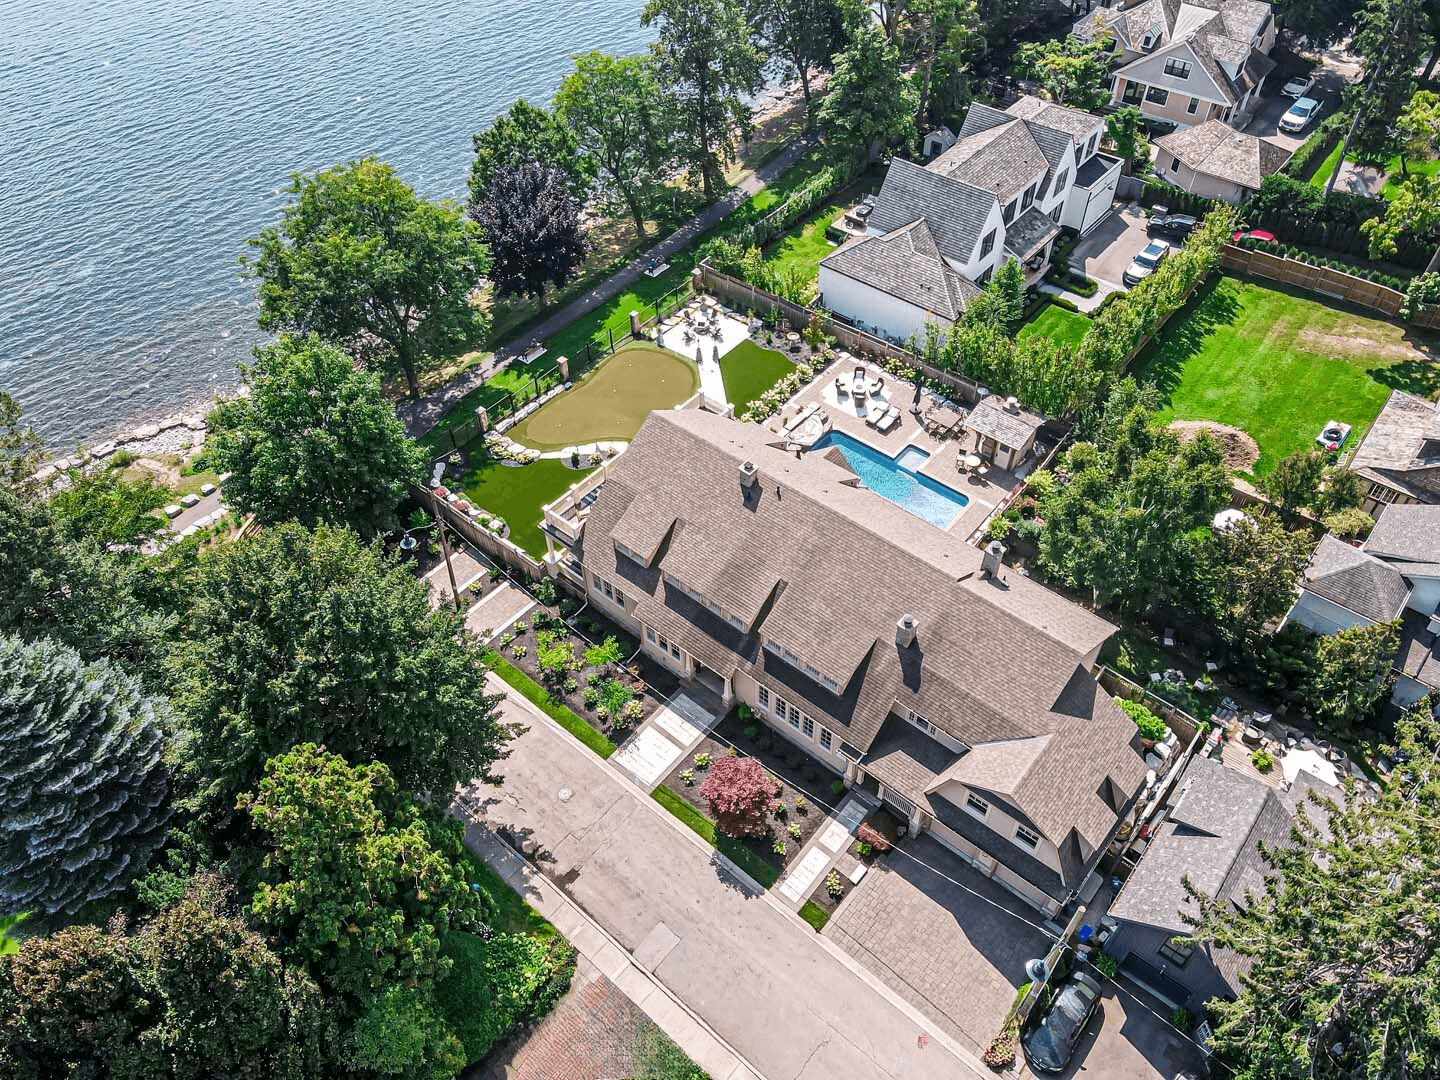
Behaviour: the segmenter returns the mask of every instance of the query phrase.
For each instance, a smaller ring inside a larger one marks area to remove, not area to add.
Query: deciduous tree
[[[440,952],[441,940],[450,930],[479,924],[483,913],[480,895],[470,889],[458,865],[461,848],[454,829],[427,821],[416,804],[403,795],[388,767],[378,763],[352,766],[338,755],[306,742],[267,762],[259,788],[238,801],[271,846],[250,911],[280,940],[282,950],[292,959],[309,964],[326,988],[365,1003],[382,997],[386,986],[405,985],[428,991],[450,968]]]
[[[1295,600],[1295,588],[1310,556],[1313,541],[1306,531],[1289,532],[1273,515],[1253,520],[1242,520],[1220,529],[1212,529],[1200,544],[1196,584],[1189,607],[1202,606],[1222,635],[1234,643],[1255,642],[1268,623],[1283,617]]]
[[[168,661],[173,698],[189,731],[185,757],[205,796],[223,806],[258,781],[264,761],[303,741],[320,741],[336,753],[385,763],[404,786],[446,802],[457,782],[487,778],[509,734],[497,717],[496,701],[484,692],[485,669],[478,646],[450,607],[431,610],[425,588],[406,568],[347,531],[323,526],[312,532],[292,523],[226,546],[199,565],[186,626]]]
[[[1099,108],[1110,100],[1111,94],[1108,84],[1114,41],[1108,34],[1101,34],[1090,40],[1084,40],[1072,34],[1060,39],[1025,43],[1016,50],[1016,69],[1040,83],[1060,104],[1086,110]]]
[[[576,133],[558,115],[519,99],[509,111],[496,118],[491,127],[473,137],[475,155],[469,179],[470,199],[472,203],[483,201],[494,177],[501,169],[512,169],[531,164],[560,171],[571,194],[579,205],[583,205],[588,197],[595,175],[595,163],[579,142]]]
[[[28,644],[9,635],[0,637],[0,745],[5,746],[5,761],[0,773],[0,915],[32,910],[73,914],[85,904],[119,892],[141,871],[165,838],[169,817],[168,772],[162,761],[164,735],[156,707],[133,680],[105,661],[86,665],[74,650],[47,639]]]
[[[886,146],[895,142],[912,140],[920,96],[911,81],[902,71],[897,49],[874,24],[866,24],[856,30],[846,50],[837,56],[827,95],[820,105],[818,117],[832,143],[864,154],[867,163],[876,160]]]
[[[1399,621],[1366,625],[1361,624],[1315,638],[1313,658],[1302,691],[1311,708],[1322,721],[1343,733],[1367,721],[1377,705],[1388,692],[1391,672],[1399,645]]]
[[[658,39],[652,46],[658,64],[661,84],[670,98],[677,127],[676,155],[698,174],[707,202],[717,198],[724,179],[724,164],[733,159],[739,137],[749,126],[751,110],[742,99],[760,89],[762,54],[751,42],[740,0],[649,0],[642,14],[642,26],[658,28]]]
[[[812,71],[829,71],[833,65],[832,57],[843,47],[846,35],[846,11],[840,0],[756,0],[751,9],[751,25],[759,41],[771,59],[782,64],[782,79],[799,78],[806,107],[807,123],[812,119],[813,103],[810,79]]]
[[[1261,479],[1260,488],[1271,497],[1283,512],[1292,513],[1302,508],[1314,507],[1319,498],[1326,462],[1324,454],[1318,450],[1301,450],[1288,455],[1280,461],[1272,472]]]
[[[665,192],[664,173],[670,156],[668,141],[671,126],[665,99],[656,76],[654,56],[644,55],[619,57],[595,51],[575,57],[575,70],[563,80],[555,100],[556,115],[572,132],[599,169],[601,199],[612,209],[622,207],[631,216],[639,240],[646,240],[646,221],[658,212],[659,196]]]
[[[1397,725],[1398,741],[1410,760],[1373,801],[1349,786],[1340,804],[1307,804],[1289,846],[1263,846],[1268,879],[1244,905],[1210,897],[1186,883],[1201,912],[1193,931],[1195,938],[1236,952],[1247,962],[1237,999],[1209,1002],[1214,1022],[1210,1043],[1233,1075],[1254,1080],[1347,1080],[1361,1076],[1394,1079],[1435,1075],[1440,1069],[1440,930],[1434,916],[1434,898],[1440,886],[1440,769],[1440,733],[1425,701]],[[1321,831],[1311,821],[1328,819],[1328,829]]]
[[[222,403],[211,413],[206,453],[215,470],[230,473],[224,487],[229,506],[243,514],[253,513],[262,525],[296,520],[310,527],[322,523],[349,527],[369,537],[396,524],[395,509],[423,472],[424,455],[406,435],[374,372],[360,369],[344,350],[313,335],[299,338],[282,335],[275,344],[254,348],[255,363],[241,368],[251,394]]]
[[[484,234],[492,261],[490,276],[498,296],[532,296],[542,299],[548,286],[563,287],[583,264],[588,247],[579,219],[579,208],[559,170],[528,164],[516,167],[501,167],[493,172],[483,200],[470,206],[470,213]]]
[[[1106,133],[1110,145],[1125,163],[1124,167],[1127,175],[1134,171],[1143,173],[1149,169],[1149,147],[1143,115],[1137,106],[1125,106],[1106,117]]]
[[[379,342],[381,358],[396,363],[407,379],[412,396],[419,396],[418,368],[423,360],[452,352],[484,333],[485,317],[470,301],[470,294],[489,266],[478,228],[454,207],[421,200],[388,166],[370,157],[314,174],[296,174],[288,191],[292,197],[278,225],[267,226],[251,243],[255,256],[241,260],[245,276],[258,280],[261,328],[304,335],[313,332],[341,343],[363,355],[370,344]]]
[[[50,498],[51,511],[62,535],[70,539],[93,539],[100,544],[133,546],[153,537],[163,526],[163,519],[154,512],[171,500],[171,493],[150,475],[143,475],[131,480],[114,469],[101,468],[88,470],[75,469],[68,471],[65,487]]]
[[[757,835],[767,832],[770,806],[781,789],[775,781],[767,777],[759,762],[755,759],[723,756],[715,759],[698,792],[706,798],[717,827],[722,832],[731,836]]]

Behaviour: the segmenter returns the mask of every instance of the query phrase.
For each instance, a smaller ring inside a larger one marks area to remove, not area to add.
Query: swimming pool
[[[831,430],[815,444],[814,450],[832,446],[839,450],[866,487],[909,512],[942,529],[950,526],[968,504],[966,496],[916,472],[930,456],[927,452],[917,447],[907,447],[895,459],[841,432]]]

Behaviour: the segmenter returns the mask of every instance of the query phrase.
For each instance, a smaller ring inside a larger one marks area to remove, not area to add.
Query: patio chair
[[[880,420],[877,422],[876,427],[881,433],[888,433],[896,428],[901,423],[901,412],[896,406],[890,406],[885,412]]]
[[[851,377],[851,391],[853,397],[860,398],[865,397],[868,391],[865,369],[857,365]]]

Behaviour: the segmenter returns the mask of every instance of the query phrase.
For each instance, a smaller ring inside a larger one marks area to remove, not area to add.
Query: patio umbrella
[[[703,365],[703,346],[697,345],[696,360],[697,368],[702,367]]]
[[[920,403],[924,385],[924,378],[923,373],[917,373],[915,384],[915,389],[912,404],[917,405]]]

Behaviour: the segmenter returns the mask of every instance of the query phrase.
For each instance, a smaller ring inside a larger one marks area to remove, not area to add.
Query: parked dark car
[[[1192,215],[1180,213],[1170,213],[1165,215],[1152,214],[1147,225],[1147,233],[1162,233],[1182,240],[1188,237],[1193,230],[1198,227],[1199,222],[1197,218]]]
[[[1101,988],[1092,977],[1082,972],[1078,972],[1060,988],[1046,1013],[1021,1039],[1024,1054],[1031,1067],[1040,1072],[1057,1073],[1064,1069],[1072,1056],[1083,1030],[1099,1005]]]

